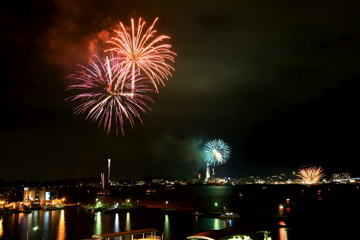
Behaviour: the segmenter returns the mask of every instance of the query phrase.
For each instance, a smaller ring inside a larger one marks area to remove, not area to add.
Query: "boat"
[[[85,208],[89,211],[103,211],[110,208],[110,205],[109,204],[105,204],[100,201],[96,200],[96,204],[94,205],[87,205]]]
[[[116,203],[112,206],[108,208],[103,210],[104,213],[112,213],[125,212],[136,209],[141,209],[146,208],[146,205],[142,205],[136,202],[131,201],[131,199],[126,199],[125,202],[120,203]]]
[[[235,219],[240,217],[241,216],[237,213],[234,213],[225,207],[224,208],[224,214],[221,214],[219,217],[222,219]]]
[[[32,210],[30,209],[25,209],[19,212],[26,213],[32,213]]]
[[[175,189],[173,185],[169,184],[168,184],[165,186],[165,190],[174,190]]]
[[[148,194],[152,194],[156,193],[156,189],[150,188],[146,189],[145,188],[145,192]]]
[[[22,212],[18,209],[20,208],[11,208],[10,211],[11,209],[12,213],[19,213]]]
[[[81,206],[80,203],[72,203],[68,204],[66,204],[62,205],[66,208],[71,207],[80,207]]]
[[[59,210],[64,209],[64,206],[60,204],[57,204],[53,205],[47,205],[43,206],[42,210]]]
[[[25,205],[23,205],[19,208],[19,212],[24,213],[32,213],[32,209]]]
[[[0,215],[3,214],[11,214],[14,212],[10,209],[6,208],[0,208]]]
[[[96,211],[94,212],[99,211],[105,211],[103,210],[109,209],[110,206],[107,204],[102,204],[101,206],[97,205],[92,206],[88,206],[87,209],[89,211]]]
[[[41,210],[43,207],[39,204],[32,204],[30,207],[31,210]]]
[[[192,216],[199,216],[203,215],[203,213],[198,211],[191,213]]]

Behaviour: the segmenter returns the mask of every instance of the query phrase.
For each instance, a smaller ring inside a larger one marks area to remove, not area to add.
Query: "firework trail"
[[[118,37],[113,37],[108,43],[114,46],[105,51],[113,52],[119,55],[124,64],[124,68],[127,73],[131,73],[132,78],[131,85],[131,92],[134,93],[135,87],[135,73],[138,72],[148,77],[153,85],[157,93],[158,91],[157,83],[164,85],[164,80],[171,76],[171,71],[174,71],[174,68],[166,62],[174,62],[174,56],[176,56],[175,52],[170,51],[171,45],[167,44],[159,44],[164,40],[171,38],[164,35],[162,35],[155,37],[157,31],[153,29],[157,19],[157,17],[151,26],[145,31],[144,30],[145,21],[140,18],[136,27],[134,21],[135,20],[131,19],[131,30],[128,32],[126,27],[120,22],[120,30],[115,30],[116,36]]]
[[[153,102],[151,97],[145,95],[145,93],[154,91],[145,84],[149,83],[148,79],[140,78],[137,72],[130,76],[128,72],[124,69],[124,64],[112,54],[104,59],[94,56],[88,67],[80,65],[81,69],[74,74],[69,75],[69,78],[73,80],[74,84],[68,86],[67,90],[76,90],[81,92],[66,99],[71,101],[80,100],[81,104],[74,109],[74,114],[78,114],[88,112],[86,117],[91,119],[99,122],[99,126],[103,124],[104,129],[109,134],[110,130],[115,127],[117,135],[119,126],[124,137],[124,125],[127,120],[133,128],[135,123],[135,118],[137,118],[142,122],[139,112],[146,113],[147,110],[151,110],[145,102]],[[130,84],[134,84],[132,89]]]
[[[323,177],[326,175],[323,172],[323,168],[321,167],[311,166],[309,167],[303,167],[299,169],[300,173],[299,175],[295,175],[297,176],[301,178],[302,178],[303,182],[304,182],[307,184],[313,184],[317,182]]]
[[[229,158],[231,153],[230,148],[224,141],[219,139],[215,139],[206,143],[203,150],[204,150],[204,155],[206,163],[207,162],[211,165],[220,165],[224,163],[226,163]]]

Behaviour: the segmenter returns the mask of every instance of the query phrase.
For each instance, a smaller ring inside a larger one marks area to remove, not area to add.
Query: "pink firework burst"
[[[66,100],[74,101],[78,100],[82,103],[74,109],[74,114],[78,114],[87,113],[86,119],[91,119],[99,122],[99,126],[103,125],[104,129],[108,134],[112,128],[115,128],[116,134],[118,134],[119,127],[124,137],[124,126],[125,122],[129,122],[133,129],[137,117],[142,124],[140,113],[145,113],[151,109],[147,106],[147,102],[153,102],[152,98],[145,93],[155,91],[148,87],[149,79],[139,77],[138,71],[129,73],[126,69],[126,65],[112,54],[103,60],[96,56],[91,59],[91,63],[87,66],[80,65],[81,70],[67,77],[75,82],[68,86],[67,90],[77,90],[79,93],[68,98]]]

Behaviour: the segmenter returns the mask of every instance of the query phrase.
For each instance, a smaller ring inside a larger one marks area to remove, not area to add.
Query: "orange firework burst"
[[[303,167],[299,169],[300,173],[299,175],[295,175],[297,176],[301,178],[302,178],[303,182],[304,182],[307,184],[313,184],[318,182],[321,178],[325,176],[324,172],[323,174],[323,168],[321,167],[312,166],[308,167]]]
[[[171,38],[167,36],[163,35],[155,37],[157,31],[153,29],[157,19],[157,17],[151,26],[145,31],[144,30],[145,21],[140,18],[136,27],[134,21],[135,20],[131,19],[131,31],[128,32],[125,26],[120,21],[120,30],[115,30],[117,37],[113,37],[109,43],[115,46],[106,50],[118,54],[124,63],[124,69],[132,75],[133,79],[131,83],[131,89],[133,94],[135,82],[134,78],[136,72],[143,74],[150,79],[155,88],[155,91],[158,92],[157,84],[161,84],[164,85],[164,79],[168,79],[174,69],[168,62],[174,62],[175,52],[170,51],[171,45],[167,44],[158,44],[162,41]]]

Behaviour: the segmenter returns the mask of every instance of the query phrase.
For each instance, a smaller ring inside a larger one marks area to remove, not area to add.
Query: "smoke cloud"
[[[155,161],[154,165],[155,165],[159,174],[165,177],[167,176],[171,176],[178,179],[182,179],[183,178],[188,179],[195,178],[201,169],[205,166],[203,157],[201,149],[203,141],[199,139],[191,138],[181,139],[171,135],[163,135],[155,144],[153,149],[153,153]]]

